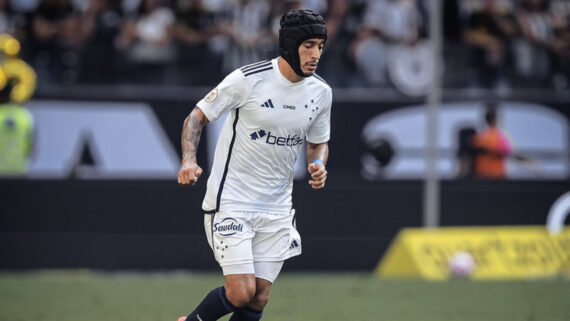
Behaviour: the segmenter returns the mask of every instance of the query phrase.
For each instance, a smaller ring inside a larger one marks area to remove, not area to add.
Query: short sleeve
[[[220,83],[201,100],[197,103],[197,107],[201,109],[210,122],[212,122],[216,120],[225,113],[231,110],[241,107],[245,102],[249,94],[249,85],[242,72],[238,69],[231,73]]]
[[[329,141],[330,137],[330,120],[332,104],[332,92],[329,88],[325,93],[322,98],[322,103],[318,104],[324,107],[320,110],[318,115],[316,119],[312,124],[307,133],[307,141],[314,144],[324,143]]]

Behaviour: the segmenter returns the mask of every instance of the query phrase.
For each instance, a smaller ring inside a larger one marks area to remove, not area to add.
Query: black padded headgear
[[[310,76],[305,74],[301,70],[299,53],[298,49],[301,44],[308,39],[314,38],[327,39],[327,32],[324,19],[318,12],[306,9],[304,10],[291,10],[284,14],[280,19],[279,42],[280,55],[288,62],[297,75],[304,77]]]

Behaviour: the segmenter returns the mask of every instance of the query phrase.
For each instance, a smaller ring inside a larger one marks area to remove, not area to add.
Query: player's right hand
[[[178,183],[181,185],[195,185],[202,173],[202,168],[195,163],[197,162],[189,161],[183,161],[180,169],[178,175]]]

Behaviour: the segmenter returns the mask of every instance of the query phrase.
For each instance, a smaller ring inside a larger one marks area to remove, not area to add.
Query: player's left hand
[[[313,189],[320,189],[324,188],[326,179],[327,177],[327,172],[324,165],[322,164],[315,164],[311,163],[308,167],[308,171],[311,175],[311,180],[310,178],[309,183]]]

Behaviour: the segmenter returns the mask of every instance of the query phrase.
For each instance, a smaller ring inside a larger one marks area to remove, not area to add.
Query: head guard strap
[[[299,46],[306,40],[314,38],[327,39],[327,32],[324,19],[319,13],[311,10],[291,10],[283,15],[280,21],[279,40],[280,54],[289,64],[297,75],[304,77],[310,76],[303,73],[301,69],[299,53]]]

